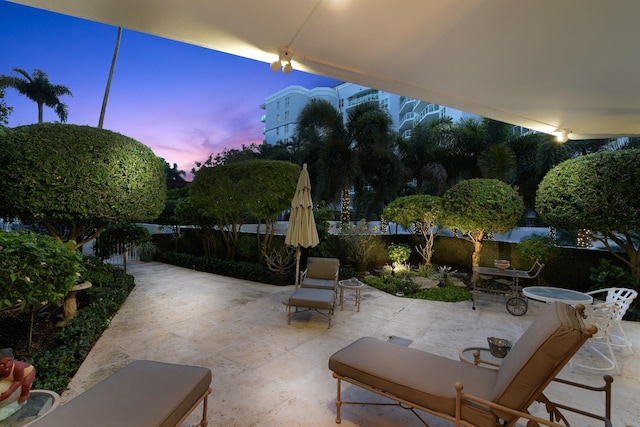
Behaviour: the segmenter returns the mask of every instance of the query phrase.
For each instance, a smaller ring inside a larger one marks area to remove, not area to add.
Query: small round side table
[[[340,289],[340,304],[341,312],[343,309],[344,297],[344,293],[345,289],[355,290],[355,304],[357,308],[357,312],[360,311],[361,291],[365,284],[354,278],[347,280],[342,280],[337,283]]]
[[[479,352],[480,359],[498,365],[502,362],[501,358],[494,357],[491,353],[489,348],[477,347],[470,347],[462,350],[459,354],[460,361],[471,364],[475,364],[474,353]],[[498,367],[493,365],[492,365],[481,365],[497,371]]]

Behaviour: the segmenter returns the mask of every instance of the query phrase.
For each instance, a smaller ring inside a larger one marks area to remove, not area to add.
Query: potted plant
[[[294,280],[292,269],[295,264],[295,248],[286,246],[279,249],[274,248],[269,252],[264,254],[265,261],[268,268],[272,273],[271,277],[272,279],[272,284],[281,286],[284,285],[293,284]]]

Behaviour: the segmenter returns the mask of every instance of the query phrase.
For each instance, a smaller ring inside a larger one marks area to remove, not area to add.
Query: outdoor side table
[[[500,365],[503,359],[495,357],[491,353],[489,348],[479,347],[471,347],[463,349],[459,354],[460,361],[471,364],[475,364],[475,358],[474,353],[479,351],[479,355],[480,363],[477,365],[496,370],[499,368],[495,365]],[[489,362],[488,364],[484,364],[481,362]]]
[[[340,304],[341,312],[343,309],[344,299],[344,295],[345,289],[354,290],[355,292],[355,304],[357,308],[357,312],[360,311],[361,291],[365,284],[354,278],[347,280],[342,280],[337,283],[340,289]]]
[[[48,390],[31,390],[29,400],[16,412],[2,421],[0,423],[4,427],[26,427],[45,415],[54,410],[60,405],[60,396],[55,392]]]

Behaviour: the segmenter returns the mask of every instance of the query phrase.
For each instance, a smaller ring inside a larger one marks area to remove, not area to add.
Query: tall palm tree
[[[49,80],[47,74],[36,68],[31,76],[24,70],[17,68],[13,68],[13,71],[23,76],[1,76],[0,85],[14,88],[21,94],[26,96],[33,101],[37,103],[38,109],[38,123],[43,123],[43,108],[45,105],[53,109],[64,124],[68,117],[68,112],[66,104],[62,103],[59,98],[64,95],[72,96],[70,89],[62,85],[52,84]]]
[[[434,183],[439,190],[443,183],[440,178],[442,174],[443,166],[436,166],[437,153],[447,136],[451,131],[453,122],[451,117],[444,117],[425,123],[420,123],[412,129],[410,138],[406,139],[402,138],[398,140],[399,155],[403,163],[410,172],[407,181],[416,180],[416,194],[422,194],[423,190],[423,183],[425,179]]]
[[[122,32],[122,27],[118,27],[117,32],[115,46],[107,82],[104,95],[98,124],[98,128],[103,128],[104,119],[112,80],[119,51],[120,44]]]
[[[395,145],[397,139],[392,131],[393,122],[389,113],[376,102],[367,102],[358,105],[349,112],[346,127],[351,141],[358,157],[360,174],[355,183],[356,199],[362,216],[369,216],[380,215],[385,204],[392,200],[396,197],[405,173]]]
[[[295,139],[300,142],[303,153],[302,159],[308,163],[308,167],[312,176],[316,178],[317,182],[313,187],[315,196],[330,203],[335,203],[340,197],[342,201],[342,208],[341,219],[348,221],[349,215],[348,205],[349,189],[353,183],[358,171],[357,159],[350,145],[342,119],[341,113],[327,100],[313,99],[305,106],[298,116]]]

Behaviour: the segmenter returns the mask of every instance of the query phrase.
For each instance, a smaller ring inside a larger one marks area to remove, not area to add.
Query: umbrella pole
[[[296,251],[296,270],[295,285],[296,289],[298,288],[299,284],[299,279],[300,273],[299,275],[300,262],[301,254],[300,245],[298,245]]]

